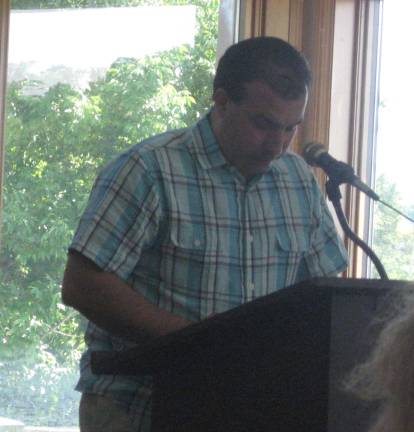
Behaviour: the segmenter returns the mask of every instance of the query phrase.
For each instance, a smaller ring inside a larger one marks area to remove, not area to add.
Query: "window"
[[[1,328],[0,353],[0,417],[7,417],[30,426],[76,426],[78,395],[73,389],[77,379],[78,360],[83,347],[82,320],[78,314],[60,303],[60,288],[67,248],[87,198],[97,170],[116,154],[152,134],[191,123],[209,107],[212,79],[216,58],[219,0],[169,1],[77,1],[51,0],[38,1],[16,0],[11,2],[7,96],[2,222],[2,239],[0,251],[0,324]]]
[[[411,135],[410,125],[412,120],[414,92],[412,84],[412,74],[414,63],[411,53],[414,30],[412,23],[414,16],[414,3],[410,0],[384,0],[383,7],[381,47],[377,115],[378,126],[375,145],[376,153],[374,162],[375,176],[375,187],[382,200],[414,219],[414,171],[412,165],[414,158],[414,141]],[[388,208],[380,204],[374,205],[372,245],[382,262],[390,278],[410,280],[414,280],[414,225]]]

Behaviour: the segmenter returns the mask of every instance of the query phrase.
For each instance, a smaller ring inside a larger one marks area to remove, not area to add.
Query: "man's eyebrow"
[[[279,127],[285,128],[289,128],[297,126],[303,122],[304,118],[305,117],[302,117],[296,122],[292,124],[288,125],[284,125],[282,124],[278,121],[268,117],[266,114],[256,114],[255,116],[256,118],[260,118],[264,120],[274,127],[277,128],[281,128]]]

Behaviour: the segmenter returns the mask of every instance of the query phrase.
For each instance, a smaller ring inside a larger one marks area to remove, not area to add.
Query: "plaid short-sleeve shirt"
[[[267,171],[247,181],[224,159],[206,115],[192,128],[168,132],[145,141],[121,155],[104,169],[98,177],[70,248],[89,258],[105,271],[113,272],[157,306],[191,320],[200,320],[213,313],[219,313],[310,277],[335,275],[346,267],[346,253],[312,172],[302,158],[290,152],[272,162]],[[90,352],[96,350],[117,350],[129,348],[131,344],[110,336],[90,322],[86,334],[88,349],[82,360],[80,381],[77,388],[81,391],[103,394],[110,393],[136,411],[137,418],[143,415],[150,400],[150,379],[146,377],[95,376],[91,373],[89,365]]]

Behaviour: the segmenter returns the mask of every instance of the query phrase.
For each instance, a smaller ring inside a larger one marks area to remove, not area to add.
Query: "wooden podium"
[[[118,354],[101,352],[93,353],[92,366],[95,373],[111,373],[133,375],[148,374],[154,377],[152,432],[363,432],[375,407],[357,401],[343,390],[343,381],[348,372],[366,356],[381,326],[379,322],[373,324],[373,317],[382,315],[392,307],[395,297],[414,288],[414,284],[409,282],[353,279],[323,278],[306,281],[253,301],[155,341],[150,345]]]

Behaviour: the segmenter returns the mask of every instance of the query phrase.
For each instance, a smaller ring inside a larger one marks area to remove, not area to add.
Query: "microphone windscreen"
[[[302,146],[302,153],[304,158],[308,164],[312,165],[316,165],[317,163],[317,159],[323,154],[327,153],[328,151],[326,147],[322,144],[317,142],[311,142],[303,145]]]

